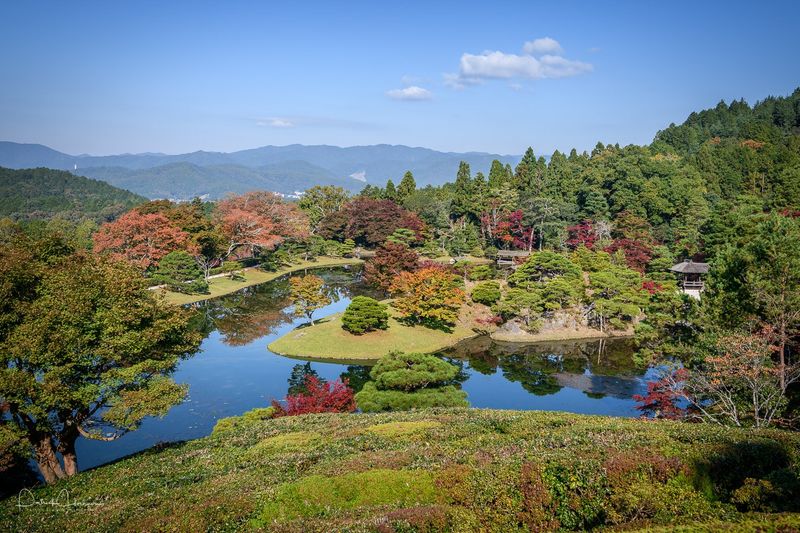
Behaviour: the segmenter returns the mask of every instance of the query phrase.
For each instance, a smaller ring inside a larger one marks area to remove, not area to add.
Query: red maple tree
[[[568,234],[568,238],[566,244],[571,250],[584,246],[592,251],[598,239],[592,220],[585,220],[578,224],[567,228]]]
[[[407,246],[402,244],[386,242],[377,249],[375,255],[364,267],[364,281],[384,290],[388,291],[393,281],[400,272],[409,272],[417,270],[420,266],[418,254]]]
[[[680,406],[679,401],[686,396],[680,387],[687,379],[689,374],[686,369],[681,368],[657,380],[647,382],[647,395],[633,395],[633,400],[640,404],[635,407],[644,414],[657,418],[663,418],[673,420],[677,420],[685,418],[687,414],[687,409]]]
[[[143,214],[134,209],[123,215],[113,222],[103,224],[93,236],[94,248],[95,253],[108,255],[113,258],[127,260],[144,270],[157,266],[160,259],[172,251],[184,250],[194,255],[196,251],[188,233],[180,229],[164,215],[159,213],[151,213]]]
[[[414,231],[418,242],[422,241],[424,237],[425,224],[416,214],[405,209],[390,200],[380,200],[364,197],[358,197],[348,203],[340,210],[325,217],[320,224],[319,233],[323,238],[342,240],[346,238],[354,240],[357,244],[367,246],[375,246],[382,243],[399,228],[405,228]]]
[[[251,255],[256,253],[260,249],[272,249],[287,239],[301,239],[308,235],[309,231],[308,219],[295,205],[284,202],[280,196],[270,192],[258,191],[228,197],[218,203],[217,215],[222,233],[228,241],[226,256],[243,247]]]

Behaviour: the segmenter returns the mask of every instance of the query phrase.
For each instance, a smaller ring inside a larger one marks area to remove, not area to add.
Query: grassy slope
[[[388,330],[375,331],[360,335],[354,335],[342,329],[341,312],[319,320],[312,326],[298,328],[286,334],[269,345],[271,352],[292,357],[306,357],[314,359],[331,359],[348,361],[367,360],[375,360],[394,350],[405,352],[434,353],[452,346],[461,340],[475,336],[468,317],[463,317],[450,333],[421,326],[408,326],[398,321],[394,315],[390,317]]]
[[[312,261],[303,261],[273,272],[264,271],[257,268],[252,268],[244,270],[244,279],[232,280],[227,277],[214,278],[209,281],[209,294],[184,294],[163,290],[162,292],[169,303],[180,305],[201,301],[231,293],[246,287],[270,281],[286,274],[307,269],[360,264],[362,260],[351,258],[320,257]]]
[[[693,530],[751,530],[758,523],[773,531],[777,524],[800,526],[800,515],[742,515],[729,504],[715,501],[714,490],[723,499],[747,477],[761,477],[790,463],[797,472],[800,435],[776,431],[751,432],[718,427],[553,413],[464,409],[364,415],[314,415],[248,422],[209,437],[145,452],[81,474],[73,479],[33,492],[37,500],[56,498],[64,490],[73,502],[98,502],[98,508],[35,506],[18,509],[16,497],[0,502],[0,529],[23,531],[188,531],[249,529],[253,525],[283,531],[375,530],[396,531],[391,526],[408,522],[431,530],[490,531],[562,527],[580,528],[612,522],[637,527],[673,524],[694,524]]]

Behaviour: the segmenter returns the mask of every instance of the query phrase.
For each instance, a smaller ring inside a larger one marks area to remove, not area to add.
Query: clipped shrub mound
[[[356,402],[361,411],[370,412],[415,409],[429,407],[454,407],[467,406],[466,393],[452,384],[458,374],[458,367],[434,356],[425,354],[393,352],[379,360],[370,373],[371,381],[367,382],[356,396]]]
[[[474,302],[490,306],[497,302],[501,298],[500,284],[496,281],[485,281],[477,284],[473,289],[471,297]]]
[[[357,335],[376,330],[384,330],[388,328],[388,321],[389,315],[387,311],[387,306],[370,297],[363,296],[354,297],[342,316],[342,328],[351,333]]]
[[[388,390],[382,390],[377,388],[374,382],[367,382],[362,389],[356,396],[357,405],[364,412],[398,411],[436,407],[463,407],[468,406],[465,392],[451,385],[441,387],[421,389],[412,391]]]
[[[433,387],[443,385],[455,378],[458,372],[457,367],[432,355],[422,354],[406,354],[398,352],[393,352],[380,360],[373,368],[370,375],[378,388],[383,389],[391,389],[407,391],[428,387]]]

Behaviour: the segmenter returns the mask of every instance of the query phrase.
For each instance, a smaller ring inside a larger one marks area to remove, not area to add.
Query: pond
[[[164,417],[145,419],[140,428],[111,443],[80,439],[77,445],[81,470],[90,468],[150,447],[158,443],[192,439],[208,435],[219,418],[238,415],[253,408],[267,406],[272,399],[283,399],[291,385],[302,381],[309,372],[331,381],[344,375],[357,390],[368,378],[369,366],[327,362],[298,361],[271,353],[266,345],[306,321],[291,316],[288,278],[281,279],[244,289],[236,293],[196,304],[196,324],[206,335],[198,354],[181,362],[174,376],[176,382],[189,384],[189,395],[185,402],[175,407]],[[540,344],[497,343],[487,338],[476,338],[463,343],[443,354],[461,367],[459,379],[473,407],[509,409],[561,410],[578,413],[620,416],[638,416],[632,395],[643,392],[650,372],[636,368],[632,361],[633,349],[629,340],[577,341]],[[318,317],[344,310],[353,296],[372,293],[362,282],[357,269],[338,268],[313,271],[324,279],[334,302],[317,313]]]

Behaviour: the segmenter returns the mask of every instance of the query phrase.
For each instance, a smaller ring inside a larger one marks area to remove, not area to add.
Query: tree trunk
[[[56,455],[50,435],[42,435],[34,442],[35,460],[44,479],[47,484],[51,484],[67,476],[66,475]]]
[[[78,462],[75,448],[75,444],[77,437],[77,433],[73,436],[69,436],[60,442],[60,446],[59,446],[63,459],[65,475],[68,477],[73,476],[78,473]]]

